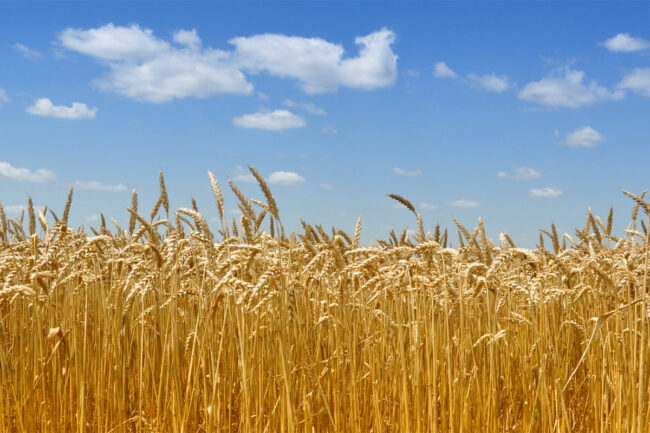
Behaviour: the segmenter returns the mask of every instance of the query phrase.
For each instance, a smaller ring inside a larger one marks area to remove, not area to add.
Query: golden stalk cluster
[[[248,199],[231,183],[243,216],[237,221],[225,220],[223,195],[215,176],[209,175],[222,227],[215,235],[195,204],[171,214],[162,172],[160,197],[148,218],[139,213],[137,195],[133,192],[128,229],[109,230],[103,217],[92,235],[68,227],[72,190],[61,219],[46,210],[36,214],[30,199],[28,206],[28,233],[23,229],[23,217],[8,219],[0,207],[0,431],[5,432],[456,432],[646,432],[650,430],[648,310],[648,230],[638,213],[650,214],[645,197],[628,194],[636,202],[632,221],[623,237],[613,235],[611,211],[606,223],[589,212],[584,228],[560,236],[555,228],[541,231],[538,249],[520,249],[503,233],[499,247],[487,238],[482,220],[474,231],[458,223],[460,247],[448,248],[447,232],[426,233],[414,206],[402,196],[390,195],[417,215],[419,230],[412,239],[406,231],[370,246],[361,246],[361,219],[352,235],[303,222],[304,233],[285,235],[273,196],[261,175],[251,168],[261,187],[266,202]]]

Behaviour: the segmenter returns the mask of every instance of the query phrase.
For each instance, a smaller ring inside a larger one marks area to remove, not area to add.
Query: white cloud
[[[589,126],[584,126],[566,134],[566,135],[562,143],[568,146],[575,147],[593,147],[605,140],[601,133]]]
[[[100,182],[94,181],[78,181],[74,183],[75,188],[85,190],[89,190],[102,191],[115,192],[126,191],[127,187],[122,184],[105,184]]]
[[[230,53],[225,51],[201,47],[201,41],[195,31],[178,30],[174,35],[175,46],[154,36],[150,29],[141,29],[137,24],[126,27],[109,25],[86,30],[68,28],[59,35],[59,41],[65,48],[93,57],[109,67],[109,72],[106,77],[95,81],[96,85],[103,90],[117,93],[138,100],[156,103],[168,102],[178,98],[195,97],[203,98],[227,93],[242,94],[250,94],[254,88],[246,79],[243,73],[231,64]]]
[[[393,170],[394,173],[400,175],[400,176],[404,176],[411,177],[420,176],[423,174],[421,169],[410,170],[405,170],[398,167],[394,167]]]
[[[564,193],[559,189],[551,187],[543,187],[545,188],[533,189],[529,190],[529,196],[535,198],[552,198],[560,196]]]
[[[1,106],[7,103],[11,102],[11,100],[4,89],[0,89],[0,106]]]
[[[344,51],[342,46],[317,38],[308,38],[275,34],[265,34],[233,38],[229,42],[235,46],[234,61],[240,68],[254,73],[264,71],[272,75],[284,78],[288,77],[298,79],[301,89],[309,94],[314,94],[335,91],[341,86],[365,89],[367,90],[392,86],[397,80],[397,56],[393,53],[391,46],[395,39],[395,34],[387,29],[383,29],[364,36],[355,38],[355,44],[360,47],[358,57],[343,59]]]
[[[250,171],[245,169],[237,164],[233,171],[232,175],[232,179],[237,182],[256,183],[257,181]]]
[[[479,206],[479,203],[475,201],[463,199],[459,199],[448,203],[446,204],[451,207],[462,208],[475,208]]]
[[[433,204],[427,203],[421,203],[420,207],[425,210],[437,210],[438,208],[438,206]]]
[[[563,68],[564,75],[556,73],[538,81],[529,83],[519,92],[519,98],[531,102],[541,105],[552,107],[559,107],[576,108],[581,106],[590,105],[600,101],[621,99],[625,94],[621,91],[616,91],[612,92],[602,86],[598,85],[597,81],[584,82],[585,72],[567,68]]]
[[[650,66],[645,68],[637,68],[625,75],[622,80],[618,83],[617,88],[624,90],[629,90],[640,94],[646,97],[650,97]]]
[[[13,48],[20,52],[24,57],[29,59],[34,60],[38,59],[42,57],[42,53],[37,50],[28,47],[20,43],[13,44]]]
[[[479,76],[475,74],[469,74],[467,78],[472,86],[486,91],[500,93],[508,89],[510,85],[508,77],[504,75],[498,76],[494,74],[486,75]]]
[[[539,171],[529,167],[514,167],[512,175],[504,171],[500,171],[496,174],[498,178],[509,178],[519,180],[531,180],[541,178],[543,174]]]
[[[294,172],[276,171],[269,176],[268,181],[269,184],[274,184],[286,186],[292,186],[299,185],[305,182],[305,178]]]
[[[244,115],[233,119],[233,123],[236,127],[258,129],[273,131],[280,131],[289,129],[305,127],[306,123],[303,118],[286,110],[276,110],[271,112],[261,112]]]
[[[180,30],[175,33],[171,42],[157,38],[150,29],[141,28],[135,24],[128,27],[109,24],[104,26],[87,30],[68,28],[59,34],[59,42],[64,48],[93,57],[109,68],[107,76],[94,82],[98,87],[106,91],[112,91],[137,100],[159,103],[187,97],[208,97],[226,93],[251,94],[254,86],[247,81],[244,71],[251,73],[266,72],[276,77],[298,79],[302,89],[310,94],[336,91],[340,86],[367,89],[393,86],[397,77],[397,57],[391,50],[395,37],[394,33],[385,29],[354,39],[359,48],[358,56],[343,59],[344,51],[342,46],[317,38],[307,38],[277,34],[266,34],[234,38],[229,41],[235,48],[228,51],[204,47],[196,31]]]
[[[303,109],[309,113],[315,115],[327,115],[327,112],[323,109],[319,107],[312,103],[297,103],[291,100],[287,100],[283,101],[283,104],[288,107],[299,107]]]
[[[95,222],[99,220],[99,219],[98,215],[94,214],[94,215],[87,216],[85,220],[88,222]]]
[[[97,108],[89,108],[86,104],[78,102],[74,102],[69,106],[55,106],[49,98],[38,98],[34,104],[26,109],[28,113],[41,116],[64,119],[94,119],[98,110]]]
[[[338,134],[338,130],[335,128],[330,126],[326,126],[322,128],[321,133],[326,134]]]
[[[650,42],[641,38],[633,37],[628,33],[620,33],[615,36],[603,42],[603,44],[609,51],[616,52],[626,52],[641,51],[650,49]]]
[[[4,177],[19,181],[39,183],[48,182],[56,180],[56,177],[52,171],[44,169],[39,169],[32,171],[26,168],[21,168],[13,167],[10,163],[0,161],[0,177]]]
[[[327,183],[320,183],[319,186],[324,189],[330,190],[334,190],[336,188],[332,185]]]
[[[457,78],[457,73],[447,66],[445,62],[437,62],[434,67],[434,71],[433,73],[435,77],[440,78],[448,78],[453,79]]]

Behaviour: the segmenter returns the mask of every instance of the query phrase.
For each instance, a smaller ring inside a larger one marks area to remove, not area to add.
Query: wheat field
[[[352,234],[303,222],[302,233],[284,233],[277,204],[263,178],[251,167],[266,201],[249,200],[231,183],[243,216],[226,222],[221,186],[211,173],[209,178],[216,201],[216,212],[199,211],[197,206],[170,211],[164,178],[160,175],[161,195],[150,214],[139,210],[135,191],[129,211],[129,228],[102,223],[88,232],[68,227],[72,189],[61,217],[49,210],[36,211],[30,199],[23,215],[9,220],[0,206],[0,432],[650,432],[648,286],[648,202],[630,192],[632,219],[623,237],[612,234],[612,212],[603,220],[589,212],[584,226],[569,234],[559,234],[554,226],[541,231],[537,249],[518,248],[506,233],[496,243],[487,238],[482,220],[474,230],[461,226],[426,234],[419,213],[405,197],[389,195],[413,212],[418,231],[412,236],[391,232],[387,239],[363,245],[361,219]],[[207,213],[220,217],[221,229],[210,231]]]

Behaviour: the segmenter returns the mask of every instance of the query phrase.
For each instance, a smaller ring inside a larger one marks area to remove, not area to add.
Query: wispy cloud
[[[650,67],[643,68],[637,68],[624,75],[621,81],[617,84],[617,88],[623,90],[629,90],[650,98]]]
[[[475,208],[479,206],[479,203],[475,201],[463,199],[460,199],[447,203],[448,206],[458,208]]]
[[[501,93],[508,89],[510,85],[508,77],[504,75],[497,76],[496,74],[483,75],[469,74],[467,78],[471,86],[476,88],[490,92]]]
[[[0,162],[0,177],[4,177],[19,181],[39,183],[50,182],[56,180],[56,177],[52,171],[45,169],[39,169],[32,171],[26,168],[21,168],[13,167],[9,162]]]
[[[321,133],[324,134],[334,134],[332,135],[338,134],[338,130],[335,128],[330,126],[326,126],[321,129]]]
[[[332,185],[327,183],[320,183],[319,186],[324,189],[329,190],[333,190],[336,188]]]
[[[256,183],[257,181],[251,172],[238,165],[236,165],[231,175],[233,180],[237,182]]]
[[[302,108],[310,114],[322,116],[327,115],[327,112],[323,109],[319,107],[312,103],[297,103],[291,100],[286,100],[282,102],[286,106],[291,108],[296,107]]]
[[[519,98],[526,101],[549,107],[553,107],[576,108],[582,106],[591,105],[600,101],[617,100],[624,97],[624,93],[620,90],[614,91],[610,91],[593,80],[588,82],[585,79],[585,72],[568,68],[563,68],[551,75],[538,81],[528,83],[519,93]]]
[[[428,203],[421,203],[420,205],[421,209],[426,210],[431,210],[429,211],[436,210],[440,207],[436,205]]]
[[[571,147],[594,147],[601,143],[605,139],[601,133],[589,126],[584,126],[568,133],[565,136],[561,143]]]
[[[434,67],[433,75],[438,78],[444,78],[453,79],[457,78],[457,73],[453,70],[444,62],[437,62]]]
[[[418,77],[420,76],[420,72],[417,70],[412,69],[408,69],[407,72],[408,75],[412,77]]]
[[[65,49],[89,56],[108,67],[108,75],[94,82],[99,88],[139,100],[158,103],[189,97],[203,98],[223,94],[251,94],[254,88],[245,75],[264,72],[276,77],[297,79],[303,92],[312,94],[336,91],[341,86],[368,90],[392,86],[397,78],[397,57],[391,49],[396,36],[391,30],[383,29],[354,39],[359,51],[358,56],[345,58],[342,45],[317,38],[308,38],[278,34],[263,34],[246,37],[236,37],[228,41],[235,49],[223,50],[205,47],[196,30],[177,30],[170,41],[157,38],[152,31],[134,24],[127,27],[108,24],[100,27],[87,29],[67,28],[59,34],[59,42]]]
[[[267,180],[269,184],[273,184],[285,186],[294,186],[299,185],[305,183],[306,179],[294,172],[276,171],[269,176]]]
[[[509,173],[504,171],[497,172],[497,178],[511,179],[522,180],[531,180],[541,178],[543,174],[539,171],[529,167],[513,167],[513,173]]]
[[[393,170],[394,173],[399,175],[402,176],[413,177],[417,176],[421,176],[423,173],[421,169],[409,170],[405,170],[401,168],[397,167],[394,167]]]
[[[51,100],[47,98],[39,98],[33,105],[28,107],[26,111],[31,114],[47,117],[63,119],[94,119],[98,110],[97,108],[89,108],[86,104],[78,102],[73,102],[70,107],[61,105],[57,106],[53,104]]]
[[[0,106],[1,106],[7,103],[11,102],[11,100],[8,95],[4,89],[0,89]]]
[[[28,47],[23,44],[19,43],[15,43],[13,46],[14,49],[21,53],[22,56],[29,59],[34,60],[38,59],[42,57],[42,53],[39,51]]]
[[[110,192],[117,192],[126,191],[127,187],[122,184],[107,184],[96,181],[77,181],[74,185],[75,188],[83,190],[105,191]]]
[[[233,124],[238,127],[243,128],[268,130],[269,131],[282,131],[288,129],[302,128],[306,126],[305,120],[301,117],[286,110],[277,110],[269,112],[261,112],[244,115],[233,119]]]
[[[23,211],[27,211],[27,206],[23,205],[10,205],[8,206],[4,206],[4,209],[7,214],[12,215],[17,215],[23,212]],[[34,205],[34,210],[38,212],[43,210],[45,206],[39,205]]]
[[[529,190],[529,196],[535,198],[552,198],[561,196],[564,193],[560,189],[552,187],[543,187],[545,188],[533,189]]]
[[[642,51],[650,49],[650,41],[640,38],[631,36],[629,33],[620,33],[615,36],[604,41],[603,44],[610,52],[627,52]]]

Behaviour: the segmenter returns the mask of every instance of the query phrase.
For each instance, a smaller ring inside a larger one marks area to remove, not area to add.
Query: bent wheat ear
[[[415,214],[417,215],[415,208],[411,202],[405,198],[399,195],[395,194],[388,194],[389,197],[397,201],[406,207],[410,210]]]
[[[274,217],[279,220],[279,213],[276,201],[275,200],[266,181],[264,179],[255,168],[249,165],[248,167],[251,172],[257,181],[262,191],[265,196],[269,210]]]
[[[217,205],[219,216],[223,225],[224,211],[224,199],[218,182],[213,173],[209,171],[208,174],[210,181],[211,188]]]

